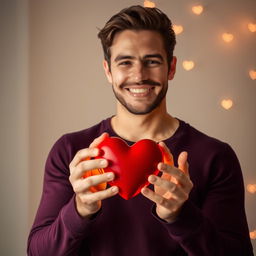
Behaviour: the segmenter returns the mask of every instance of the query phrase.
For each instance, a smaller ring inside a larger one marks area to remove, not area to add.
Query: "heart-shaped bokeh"
[[[196,64],[192,61],[185,60],[185,62],[184,60],[182,64],[184,69],[188,71],[193,69],[195,65]]]
[[[115,176],[114,181],[108,183],[111,185],[115,185],[119,187],[119,192],[120,196],[127,200],[135,196],[140,192],[143,187],[148,185],[149,183],[147,180],[149,175],[153,174],[157,175],[159,172],[157,166],[159,162],[163,162],[165,158],[164,153],[162,149],[158,144],[153,141],[148,139],[144,139],[137,142],[132,146],[129,146],[126,142],[119,138],[115,137],[107,137],[96,147],[100,149],[101,153],[97,158],[104,158],[108,160],[108,167],[104,168],[104,172],[114,172]],[[93,192],[99,190],[104,189],[104,184],[100,187],[96,187],[92,190]],[[89,173],[89,175],[93,175],[97,174],[97,170],[93,173]],[[99,175],[103,170],[98,170]]]
[[[182,25],[178,25],[174,24],[173,27],[173,29],[176,35],[177,35],[183,32],[183,26]]]
[[[221,104],[223,108],[227,110],[231,108],[233,105],[233,101],[230,99],[225,99],[221,101]]]
[[[229,43],[234,39],[234,35],[230,33],[223,33],[222,35],[222,39],[227,43]]]
[[[256,70],[250,70],[249,73],[249,75],[252,80],[256,80]]]
[[[203,12],[203,8],[204,9],[202,5],[196,5],[198,6],[193,6],[192,9],[193,13],[197,15],[199,15]]]
[[[248,25],[248,29],[252,32],[256,32],[256,24],[252,23],[249,23]]]

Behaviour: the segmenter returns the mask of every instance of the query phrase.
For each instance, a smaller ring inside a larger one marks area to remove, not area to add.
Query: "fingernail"
[[[97,149],[96,147],[93,151],[93,153],[96,157],[98,155],[99,151],[98,147]]]
[[[114,193],[118,192],[118,187],[115,186],[111,188],[111,191]]]
[[[156,181],[156,177],[154,176],[149,176],[150,183],[151,182],[155,182]]]
[[[163,163],[161,163],[160,168],[160,169],[165,170],[167,169],[165,164]]]
[[[144,194],[148,194],[148,190],[145,186],[144,188],[142,188],[141,192]]]
[[[107,179],[110,180],[112,180],[114,177],[113,173],[108,173],[107,175]]]
[[[108,162],[104,159],[100,161],[100,164],[103,168],[107,163]]]

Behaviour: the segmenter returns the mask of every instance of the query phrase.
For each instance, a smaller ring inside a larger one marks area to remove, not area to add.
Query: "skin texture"
[[[104,67],[106,75],[110,84],[112,84],[112,88],[120,104],[130,112],[134,114],[148,114],[160,104],[165,97],[168,87],[168,79],[172,79],[173,72],[168,73],[167,57],[161,37],[157,32],[143,31],[136,31],[126,30],[117,34],[116,34],[111,47],[111,73],[110,71],[107,62],[104,62]],[[145,88],[150,91],[144,96],[139,94],[136,96],[128,90],[132,88],[133,89]]]
[[[171,153],[162,141],[167,138],[171,137],[178,127],[180,123],[166,112],[166,93],[168,89],[168,81],[173,79],[176,68],[176,59],[174,56],[168,70],[168,66],[166,53],[161,35],[157,32],[141,30],[139,31],[129,30],[125,30],[115,35],[111,49],[111,70],[106,61],[103,62],[105,73],[117,99],[117,113],[112,119],[112,127],[119,136],[130,141],[135,141],[146,138],[159,142],[161,147],[165,150],[171,159],[172,157]],[[108,173],[83,178],[84,173],[88,170],[107,167],[107,160],[87,160],[100,154],[95,148],[108,134],[104,134],[97,138],[93,141],[89,148],[81,150],[76,154],[70,165],[70,181],[76,194],[76,207],[78,212],[82,217],[89,218],[101,208],[101,201],[118,193],[118,188],[114,186],[104,190],[92,193],[90,187],[115,179],[113,173]],[[158,168],[162,173],[161,177],[150,175],[148,179],[150,183],[154,185],[154,191],[144,187],[141,192],[144,196],[156,203],[156,213],[162,219],[168,222],[173,222],[177,217],[182,206],[187,199],[193,186],[188,173],[187,153],[183,152],[179,155],[177,167],[162,163],[158,163]]]
[[[103,159],[85,160],[89,158],[99,156],[99,150],[95,148],[108,134],[104,133],[93,141],[89,148],[83,149],[77,152],[70,164],[70,175],[69,179],[76,194],[76,207],[79,214],[83,217],[89,217],[98,211],[101,207],[101,200],[116,195],[118,192],[118,187],[114,186],[110,188],[97,192],[93,193],[90,189],[91,186],[95,186],[104,182],[110,181],[114,179],[114,173],[106,173],[99,175],[95,175],[84,179],[83,175],[86,171],[99,168],[103,168],[107,167],[107,160]]]

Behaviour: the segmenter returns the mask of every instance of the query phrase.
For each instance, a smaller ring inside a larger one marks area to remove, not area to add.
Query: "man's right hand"
[[[119,192],[117,186],[113,186],[109,188],[99,191],[93,193],[90,190],[91,187],[98,185],[102,183],[112,181],[114,178],[114,173],[110,172],[92,176],[85,178],[83,177],[87,171],[95,169],[107,168],[108,163],[106,159],[89,159],[99,155],[100,151],[96,148],[98,144],[102,142],[108,135],[107,133],[103,133],[102,135],[94,140],[89,147],[78,151],[69,166],[70,168],[70,175],[69,179],[72,185],[74,191],[76,195],[75,199],[76,203],[76,208],[80,216],[88,218],[98,211],[101,207],[101,200],[111,197],[115,195]]]

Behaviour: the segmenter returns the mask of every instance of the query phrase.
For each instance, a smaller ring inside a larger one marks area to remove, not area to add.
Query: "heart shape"
[[[252,32],[256,32],[256,24],[252,23],[249,23],[248,25],[248,29]]]
[[[233,101],[229,99],[225,99],[227,100],[222,100],[221,104],[223,108],[225,108],[227,110],[231,108],[233,104]]]
[[[256,184],[248,184],[247,186],[247,190],[248,192],[253,194],[256,193]]]
[[[196,5],[198,6],[193,6],[192,9],[193,13],[199,15],[203,12],[203,6],[201,5]]]
[[[148,139],[144,139],[137,142],[132,146],[130,147],[126,142],[119,138],[115,137],[107,137],[96,147],[101,150],[101,154],[98,158],[103,158],[107,159],[109,164],[108,167],[104,168],[104,172],[113,172],[115,175],[115,180],[108,183],[111,185],[115,185],[119,187],[119,192],[120,196],[127,200],[135,196],[140,193],[141,189],[149,184],[147,180],[148,176],[152,174],[158,175],[159,171],[157,168],[158,163],[164,161],[164,155],[163,151],[159,145],[153,141]]]
[[[252,80],[256,80],[256,70],[251,70],[250,69],[249,74]]]
[[[183,26],[179,25],[175,25],[174,23],[173,28],[173,29],[176,35],[177,35],[183,32]]]
[[[144,7],[152,8],[156,8],[154,7],[156,6],[154,2],[146,0],[144,2]]]
[[[194,62],[192,61],[183,61],[183,68],[188,71],[194,68]]]
[[[232,41],[234,38],[233,34],[227,33],[223,33],[222,36],[223,40],[228,43]]]

